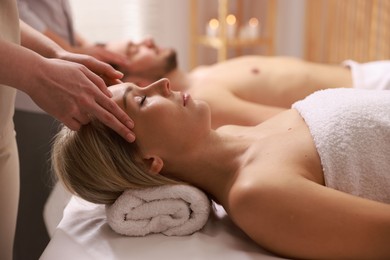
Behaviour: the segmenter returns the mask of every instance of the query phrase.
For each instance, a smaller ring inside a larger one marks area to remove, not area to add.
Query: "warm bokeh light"
[[[254,27],[258,26],[259,22],[257,18],[251,18],[248,23],[250,25],[248,26]]]
[[[226,18],[226,23],[229,25],[234,25],[236,22],[236,18],[233,14],[229,14]]]
[[[209,27],[213,29],[217,29],[219,26],[219,22],[218,20],[214,18],[215,19],[211,19],[209,22]]]

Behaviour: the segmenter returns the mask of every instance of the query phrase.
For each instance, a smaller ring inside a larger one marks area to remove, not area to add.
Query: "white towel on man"
[[[297,110],[304,119],[308,126],[313,137],[315,145],[321,159],[326,186],[348,193],[366,198],[383,202],[390,204],[390,90],[377,91],[371,90],[343,89],[328,90],[318,91],[304,99],[293,104],[293,108]]]
[[[184,185],[167,185],[158,187],[136,190],[127,190],[117,199],[115,203],[106,207],[107,222],[114,231],[120,234],[130,236],[143,236],[155,233],[162,233],[169,236],[180,236],[189,235],[199,230],[206,224],[210,212],[211,202],[204,192],[192,186]]]
[[[353,87],[358,89],[381,90],[390,90],[390,60],[385,60],[375,61],[364,63],[359,63],[355,61],[351,60],[347,60],[342,63],[342,65],[350,68],[353,83]]]

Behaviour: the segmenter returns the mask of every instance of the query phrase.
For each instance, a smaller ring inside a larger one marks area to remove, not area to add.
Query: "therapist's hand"
[[[93,45],[88,45],[90,46],[86,46],[73,48],[72,52],[80,53],[92,56],[99,60],[110,64],[115,65],[118,67],[125,67],[129,65],[128,62],[126,55],[111,51],[106,49],[105,47]]]
[[[88,124],[93,117],[110,127],[128,141],[131,142],[135,140],[134,134],[131,130],[134,125],[133,122],[125,112],[110,98],[111,94],[102,78],[103,77],[110,83],[114,84],[120,82],[122,74],[113,69],[110,65],[99,61],[92,57],[84,55],[75,54],[67,52],[63,52],[57,56],[63,59],[49,59],[43,58],[39,64],[37,64],[32,73],[30,86],[26,91],[35,102],[44,110],[62,122],[72,130],[79,130],[81,125]]]
[[[95,58],[89,55],[79,54],[63,50],[56,53],[56,58],[68,61],[70,61],[82,64],[88,68],[91,71],[98,75],[104,80],[107,85],[113,85],[121,83],[121,79],[124,74],[116,70],[110,65]],[[107,86],[104,86],[103,92],[108,93]]]

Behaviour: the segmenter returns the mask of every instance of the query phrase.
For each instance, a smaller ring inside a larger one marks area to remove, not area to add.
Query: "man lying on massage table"
[[[390,87],[390,61],[369,63],[361,65],[351,61],[347,61],[342,65],[329,65],[307,62],[296,58],[286,57],[245,56],[208,66],[200,66],[187,73],[178,67],[176,53],[173,49],[158,47],[153,40],[149,38],[137,44],[133,43],[120,47],[108,46],[116,51],[122,51],[129,58],[129,66],[119,68],[125,75],[124,81],[132,82],[140,86],[145,86],[162,78],[169,78],[172,90],[189,92],[193,98],[205,100],[211,108],[212,126],[214,128],[227,124],[246,125],[256,125],[285,109],[291,108],[292,103],[303,98],[319,89],[345,87],[365,88],[372,86],[379,88],[383,87],[387,80],[388,87]]]
[[[289,109],[256,126],[224,126],[212,131],[209,107],[206,102],[194,99],[188,94],[172,91],[168,79],[162,79],[145,88],[129,83],[112,86],[113,98],[135,121],[134,131],[137,137],[135,143],[130,144],[112,131],[95,121],[76,132],[63,128],[56,138],[53,148],[52,158],[55,171],[58,177],[71,192],[93,203],[111,204],[127,189],[143,188],[165,184],[186,183],[198,187],[223,206],[235,224],[258,244],[277,254],[291,258],[320,259],[390,259],[390,133],[390,90],[376,91],[349,89],[335,89],[319,91],[296,103]]]

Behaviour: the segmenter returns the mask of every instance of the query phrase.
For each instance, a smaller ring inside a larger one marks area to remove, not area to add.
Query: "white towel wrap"
[[[326,186],[351,194],[378,201],[390,203],[390,90],[377,91],[373,90],[341,89],[332,89],[317,92],[294,104],[293,108],[299,111],[307,124],[313,137],[323,168]]]
[[[111,228],[116,232],[123,235],[132,236],[143,236],[154,233],[162,233],[169,236],[180,236],[189,235],[199,230],[206,224],[210,212],[211,202],[204,192],[194,187],[186,185],[168,185],[158,187],[136,190],[127,190],[117,199],[115,203],[106,207],[107,221]]]

